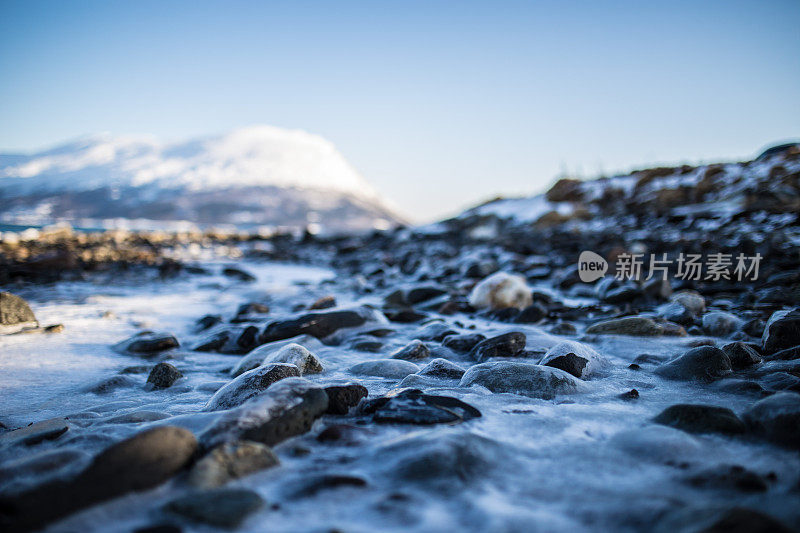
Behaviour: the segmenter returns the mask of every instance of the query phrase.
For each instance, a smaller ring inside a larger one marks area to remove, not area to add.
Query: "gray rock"
[[[189,473],[189,482],[193,485],[200,488],[213,488],[221,486],[234,479],[240,478],[252,473],[278,465],[280,460],[268,446],[255,442],[242,441],[225,443],[215,448],[193,466]]]
[[[114,345],[113,348],[120,353],[144,356],[151,356],[174,348],[179,347],[179,342],[174,336],[168,333],[157,333],[149,331],[143,331],[133,336]]]
[[[598,353],[590,347],[575,341],[566,340],[559,343],[554,346],[547,351],[539,363],[541,365],[549,366],[563,370],[578,378],[584,379],[596,374],[608,365],[607,361]]]
[[[276,383],[255,399],[225,413],[208,427],[199,437],[204,449],[211,449],[223,443],[241,440],[250,440],[272,446],[288,438],[307,432],[316,418],[324,414],[328,407],[328,397],[324,389],[307,380],[297,377],[289,377]]]
[[[349,383],[340,385],[330,385],[325,387],[325,392],[328,397],[328,407],[325,414],[346,415],[352,407],[356,406],[362,398],[368,397],[368,390],[363,385],[356,383]]]
[[[293,338],[276,341],[259,346],[239,360],[230,373],[232,377],[236,377],[248,371],[256,368],[267,362],[269,357],[282,348],[293,343],[303,346],[307,348],[316,350],[323,347],[319,340],[309,335],[301,335]]]
[[[729,358],[733,369],[742,369],[759,363],[763,360],[756,350],[744,342],[734,342],[723,346],[722,349]]]
[[[77,473],[87,465],[91,458],[87,452],[77,449],[57,449],[45,451],[31,456],[25,456],[19,459],[5,462],[0,467],[0,490],[5,493],[19,493],[29,489],[33,486],[56,479],[63,479]]]
[[[430,357],[430,351],[426,345],[419,340],[413,340],[413,341],[390,356],[393,359],[398,359],[410,361],[416,361],[426,359]]]
[[[697,291],[686,290],[675,292],[669,299],[670,301],[681,305],[690,313],[695,317],[700,316],[705,310],[705,300]]]
[[[418,375],[449,379],[460,379],[466,371],[463,368],[446,359],[440,358],[434,359],[418,372]]]
[[[744,322],[733,314],[722,311],[711,311],[702,316],[702,327],[706,334],[718,337],[725,337],[730,335],[742,327]]]
[[[681,326],[667,322],[668,323],[657,323],[651,318],[639,316],[631,316],[621,318],[605,320],[594,324],[587,328],[586,333],[593,334],[612,334],[636,336],[685,336],[686,332]]]
[[[477,344],[486,339],[484,335],[477,333],[472,334],[459,334],[449,335],[443,339],[442,344],[455,352],[462,353],[466,353],[472,350]]]
[[[6,334],[15,333],[25,329],[36,328],[39,326],[38,322],[28,303],[20,297],[8,292],[0,292],[0,334]]]
[[[757,402],[743,413],[743,418],[747,424],[770,441],[794,449],[800,449],[800,394],[792,392],[779,392]]]
[[[456,423],[480,417],[481,413],[472,406],[455,398],[443,396],[427,395],[416,389],[407,389],[394,394],[362,402],[359,406],[359,412],[363,414],[372,414],[374,422],[383,423],[404,423],[422,425],[428,425],[444,423]]]
[[[732,369],[730,360],[726,354],[718,348],[710,346],[703,346],[689,350],[677,358],[657,368],[654,373],[669,379],[684,380],[696,380],[708,382],[730,374]]]
[[[323,366],[317,356],[301,345],[294,343],[290,343],[266,358],[265,363],[282,363],[291,364],[297,367],[302,375],[317,373],[323,372]]]
[[[398,359],[377,359],[356,364],[350,368],[350,373],[393,379],[401,379],[410,374],[416,373],[419,369],[417,365],[411,362]]]
[[[214,411],[228,409],[239,406],[263,392],[275,382],[291,377],[296,377],[300,375],[298,368],[294,365],[282,363],[272,363],[241,374],[216,392],[204,407],[203,411]]]
[[[778,311],[772,314],[766,325],[762,338],[762,344],[766,353],[771,353],[800,345],[800,307],[789,310]]]
[[[518,355],[524,349],[526,342],[526,335],[520,332],[511,332],[486,339],[477,344],[470,352],[470,357],[479,362],[483,362],[492,357],[513,357]]]
[[[148,377],[147,382],[154,389],[163,389],[168,388],[174,384],[179,379],[184,376],[179,370],[169,363],[161,362],[154,366]]]
[[[499,361],[474,365],[468,369],[460,381],[459,386],[466,387],[478,384],[496,393],[512,393],[544,399],[552,399],[558,395],[578,392],[584,388],[576,378],[564,371],[556,368],[528,363],[512,361]]]
[[[117,375],[102,380],[81,390],[97,394],[106,394],[119,389],[135,387],[138,382],[126,375]]]
[[[256,492],[245,489],[227,489],[223,488],[191,493],[173,500],[163,507],[166,512],[179,515],[193,522],[204,524],[215,528],[236,529],[253,513],[259,510],[264,505],[264,501]]]
[[[744,422],[729,409],[715,406],[686,404],[679,404],[668,407],[653,419],[656,423],[676,428],[691,433],[720,433],[728,435],[733,435],[745,433],[746,429]]]
[[[18,444],[31,445],[37,444],[45,440],[54,440],[70,429],[65,418],[54,418],[31,424],[26,427],[5,432],[0,433],[0,446],[6,446]]]
[[[170,426],[162,426],[136,434],[132,437],[111,446],[96,456],[89,466],[74,478],[66,481],[54,481],[0,502],[4,512],[0,522],[6,531],[24,531],[38,528],[77,511],[131,492],[146,490],[161,484],[187,466],[197,450],[197,443],[192,433],[182,428]]]
[[[314,312],[301,315],[293,319],[277,321],[268,324],[261,336],[261,342],[263,343],[286,339],[300,335],[307,334],[320,339],[327,337],[340,329],[357,327],[374,318],[374,313],[364,307],[353,310],[343,310]]]

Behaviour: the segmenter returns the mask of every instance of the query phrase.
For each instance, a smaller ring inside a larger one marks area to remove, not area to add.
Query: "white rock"
[[[532,304],[532,297],[531,290],[523,276],[516,274],[511,274],[501,271],[493,274],[479,282],[473,289],[469,297],[469,304],[476,308],[502,309],[512,307],[523,309]]]

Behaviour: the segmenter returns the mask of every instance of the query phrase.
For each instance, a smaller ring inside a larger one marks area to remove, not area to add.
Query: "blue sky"
[[[751,158],[764,144],[800,137],[800,1],[622,2],[545,1],[541,2],[381,2],[31,1],[0,0],[0,152],[31,151],[82,135],[104,131],[116,134],[146,133],[169,139],[216,133],[256,123],[303,129],[327,137],[379,190],[415,221],[431,220],[494,196],[527,194],[545,189],[562,170],[592,176],[656,163]]]

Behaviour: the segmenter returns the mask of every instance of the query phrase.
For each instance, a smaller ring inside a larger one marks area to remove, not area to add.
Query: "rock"
[[[416,361],[426,359],[430,357],[430,351],[426,345],[419,340],[413,340],[413,341],[390,356],[393,359],[398,359],[410,361]]]
[[[106,394],[122,388],[130,388],[136,386],[136,381],[125,375],[118,375],[104,379],[97,383],[84,388],[83,391],[98,394]]]
[[[466,371],[459,366],[443,358],[434,359],[418,372],[419,375],[426,376],[449,379],[460,379]]]
[[[193,348],[194,351],[205,352],[220,352],[228,343],[231,339],[231,332],[227,331],[222,331],[213,334],[203,340]]]
[[[28,303],[20,297],[8,292],[0,292],[0,334],[7,334],[14,333],[26,329],[37,328],[39,324],[35,316]]]
[[[444,338],[450,335],[457,334],[457,332],[452,329],[446,324],[439,322],[434,322],[428,324],[417,332],[415,336],[418,340],[429,341],[442,342]]]
[[[790,310],[777,311],[771,316],[766,325],[762,338],[762,344],[766,353],[771,353],[800,345],[800,308],[797,307]]]
[[[534,302],[533,304],[525,308],[516,316],[515,321],[518,323],[536,323],[546,317],[548,313],[547,309],[539,303]]]
[[[277,321],[268,324],[261,336],[260,340],[262,344],[307,334],[320,339],[324,338],[343,328],[350,328],[360,326],[366,323],[369,318],[367,311],[363,309],[351,310],[325,311],[304,314],[293,319]]]
[[[779,361],[792,360],[800,358],[800,345],[793,347],[778,351],[771,354],[766,357],[769,361]]]
[[[205,316],[197,320],[195,324],[195,331],[198,332],[204,331],[222,322],[222,317],[219,315],[205,315]]]
[[[131,492],[146,490],[161,484],[187,466],[197,450],[197,443],[192,433],[182,428],[170,426],[163,426],[144,431],[111,446],[96,456],[89,466],[74,478],[67,481],[53,481],[1,502],[2,513],[0,523],[6,531],[23,531],[40,528],[51,522],[80,510]]]
[[[57,438],[70,429],[65,418],[54,418],[35,423],[23,428],[13,430],[0,433],[0,447],[19,444],[30,445],[34,445],[46,440],[52,440]]]
[[[720,518],[707,528],[703,529],[700,533],[790,533],[791,530],[776,520],[760,512],[738,507],[734,507],[723,514]]]
[[[234,267],[227,267],[222,270],[223,274],[228,277],[242,282],[253,282],[257,280],[257,278],[251,274],[241,269]]]
[[[722,351],[729,357],[733,369],[742,369],[759,363],[763,360],[756,350],[744,342],[734,342],[723,346]]]
[[[179,370],[169,363],[161,362],[154,366],[147,379],[147,384],[151,385],[153,389],[164,389],[173,385],[183,375]]]
[[[351,373],[394,379],[401,379],[410,374],[416,373],[419,369],[417,365],[408,361],[397,359],[377,359],[356,364],[349,369]]]
[[[145,356],[154,355],[180,346],[178,341],[173,335],[166,333],[156,333],[149,331],[144,331],[114,345],[113,349],[121,353]]]
[[[309,310],[319,310],[332,308],[337,306],[336,301],[334,297],[330,295],[319,298],[313,303],[309,306]]]
[[[662,305],[657,308],[658,315],[668,321],[687,326],[691,325],[694,321],[695,315],[680,303],[676,302],[669,302]]]
[[[385,299],[385,303],[390,306],[403,307],[412,306],[436,298],[449,294],[445,288],[436,286],[419,286],[408,289],[399,289],[388,295]]]
[[[609,441],[610,445],[642,460],[652,461],[660,463],[670,463],[683,462],[695,458],[703,449],[696,438],[689,434],[671,427],[660,425],[651,425],[646,427],[623,430],[614,435]]]
[[[328,397],[324,389],[307,380],[297,377],[289,377],[276,383],[255,399],[226,412],[199,435],[203,449],[211,449],[223,443],[241,440],[249,440],[273,446],[288,438],[307,432],[316,418],[324,414],[328,407]]]
[[[366,487],[368,484],[364,478],[349,474],[332,474],[326,473],[307,476],[283,487],[283,496],[290,500],[313,497],[322,491],[344,487],[357,488]]]
[[[511,332],[486,339],[477,344],[470,352],[470,357],[478,362],[482,362],[493,357],[514,357],[524,350],[526,342],[526,336],[520,332]]]
[[[411,309],[402,309],[395,311],[386,311],[384,314],[389,321],[399,323],[412,323],[421,321],[427,318],[427,314]]]
[[[442,340],[442,345],[458,353],[466,353],[472,350],[477,344],[486,339],[484,335],[477,333],[472,334],[463,334],[449,335]]]
[[[271,363],[241,374],[216,392],[204,407],[203,411],[214,411],[228,409],[239,406],[263,392],[274,383],[287,378],[300,376],[300,372],[295,365],[282,363]]]
[[[294,343],[309,349],[318,349],[323,347],[322,343],[317,339],[309,335],[302,335],[297,337],[269,343],[259,346],[239,360],[230,373],[231,377],[236,377],[265,363],[270,362],[270,357],[284,347]]]
[[[676,324],[666,323],[657,323],[651,318],[639,316],[630,316],[621,318],[605,320],[594,324],[587,328],[586,333],[593,334],[612,334],[638,336],[660,336],[665,335],[686,336],[685,330]]]
[[[734,315],[723,311],[711,311],[702,316],[702,327],[706,334],[718,337],[725,337],[740,329],[744,322]]]
[[[736,490],[746,492],[764,492],[768,490],[769,486],[763,477],[738,465],[722,465],[704,470],[688,478],[687,481],[690,485],[697,487],[719,490]]]
[[[679,404],[668,407],[653,419],[656,423],[676,428],[691,433],[720,433],[728,435],[733,435],[745,433],[746,429],[744,422],[729,409],[722,407],[704,405]]]
[[[19,459],[4,462],[0,469],[0,492],[8,494],[13,493],[18,493],[28,490],[33,486],[57,479],[63,479],[75,474],[89,463],[91,457],[87,452],[77,449],[68,448],[62,449],[48,450],[31,456],[26,455]]]
[[[697,317],[701,315],[705,310],[705,299],[700,294],[695,291],[687,290],[684,290],[673,293],[669,300],[670,301],[682,305],[692,316]]]
[[[222,488],[190,493],[173,500],[163,507],[166,512],[179,515],[193,522],[204,524],[215,528],[236,529],[253,513],[259,510],[264,504],[264,500],[255,492],[247,489],[235,488]]]
[[[473,289],[469,297],[469,302],[471,306],[477,309],[487,308],[492,309],[500,309],[512,307],[521,310],[533,304],[531,291],[524,277],[520,275],[503,272],[496,272],[478,283]]]
[[[44,328],[44,332],[49,334],[54,333],[59,333],[63,332],[65,328],[63,324],[51,324],[53,325],[49,325]]]
[[[268,446],[256,442],[241,441],[225,443],[215,448],[193,466],[189,473],[188,481],[194,486],[201,488],[215,488],[221,486],[234,479],[240,478],[252,473],[275,466],[280,463],[278,458]]]
[[[800,394],[793,392],[779,392],[757,402],[743,413],[743,419],[756,432],[773,442],[794,449],[800,449]]]
[[[576,341],[567,340],[559,343],[554,346],[547,351],[539,363],[539,364],[561,369],[578,378],[584,379],[594,375],[605,367],[607,363],[602,356],[593,349]]]
[[[639,392],[635,389],[631,389],[631,390],[621,394],[617,397],[625,401],[630,401],[638,399],[640,396]]]
[[[383,423],[404,423],[422,425],[427,425],[443,423],[457,423],[482,416],[478,410],[466,403],[452,397],[428,395],[417,389],[405,389],[395,394],[391,394],[383,397],[362,402],[359,407],[359,413],[364,414],[372,414],[374,422]]]
[[[328,398],[328,407],[325,413],[336,415],[346,415],[352,407],[357,406],[361,399],[367,397],[368,391],[363,385],[356,383],[349,383],[347,384],[326,386],[324,390]]]
[[[323,372],[323,367],[318,357],[304,347],[295,343],[291,343],[281,348],[271,356],[267,356],[265,363],[285,363],[295,365],[299,370],[301,375],[319,373]]]
[[[560,394],[568,394],[582,391],[582,385],[576,378],[564,371],[556,368],[514,361],[499,361],[474,365],[467,370],[459,383],[459,387],[468,387],[474,385],[480,385],[496,393],[513,393],[543,399],[551,399]]]
[[[690,350],[677,358],[657,368],[654,373],[669,379],[711,381],[730,374],[732,369],[730,360],[726,354],[718,348],[710,346],[701,346]]]

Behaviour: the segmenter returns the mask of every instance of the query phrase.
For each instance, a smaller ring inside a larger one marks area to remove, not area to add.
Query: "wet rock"
[[[546,317],[548,313],[547,309],[539,303],[534,302],[533,304],[521,310],[514,320],[518,323],[536,323]]]
[[[54,418],[31,424],[26,427],[0,433],[0,446],[6,446],[19,444],[30,445],[34,445],[46,440],[52,440],[57,438],[66,432],[69,428],[66,419],[62,418]]]
[[[550,332],[556,335],[573,335],[577,333],[577,330],[576,326],[568,322],[561,322],[551,327]]]
[[[226,412],[206,429],[200,436],[200,441],[204,449],[211,449],[225,442],[244,440],[254,441],[273,446],[291,437],[307,432],[315,420],[327,411],[328,397],[324,389],[307,380],[297,377],[290,377],[277,382],[255,399]]]
[[[410,343],[396,352],[390,357],[393,359],[398,359],[410,361],[417,361],[429,358],[431,354],[427,346],[422,342],[418,340],[415,340]]]
[[[329,295],[320,298],[314,302],[309,306],[309,310],[321,310],[336,307],[336,301],[334,296]]]
[[[800,449],[800,394],[793,392],[779,392],[757,402],[743,413],[743,419],[756,432],[773,442],[794,449]]]
[[[477,344],[486,339],[484,335],[477,333],[471,334],[463,334],[449,335],[442,340],[442,345],[458,353],[466,353],[472,350]]]
[[[0,491],[7,494],[18,493],[28,490],[33,486],[56,479],[64,479],[75,474],[86,466],[92,457],[87,452],[76,449],[57,449],[42,452],[32,456],[26,455],[19,459],[5,462],[0,467]]]
[[[267,356],[266,363],[283,363],[295,365],[299,370],[301,375],[320,373],[323,371],[323,367],[318,357],[304,347],[295,343],[291,343],[281,348],[271,356]]]
[[[625,401],[629,401],[638,399],[640,396],[639,392],[635,389],[630,389],[632,390],[626,392],[619,395],[617,396],[621,399]]]
[[[744,342],[734,342],[723,346],[722,350],[727,355],[731,362],[732,368],[737,369],[742,369],[759,363],[763,360],[756,350]]]
[[[702,327],[706,334],[718,337],[725,337],[730,335],[742,326],[743,321],[734,315],[723,311],[711,311],[702,316]]]
[[[663,377],[680,380],[696,380],[708,382],[730,374],[732,369],[730,360],[726,354],[718,348],[710,346],[703,346],[689,350],[677,358],[657,368],[654,372]]]
[[[83,389],[86,392],[97,394],[106,394],[119,389],[130,388],[136,386],[136,381],[125,375],[119,375],[104,379],[97,383],[89,386]]]
[[[233,267],[227,267],[222,270],[223,275],[241,282],[253,282],[257,280],[257,278],[251,274],[239,268]]]
[[[393,379],[401,379],[410,374],[416,373],[419,369],[417,365],[411,362],[398,359],[377,359],[356,364],[350,368],[350,373]]]
[[[754,472],[750,471],[739,465],[722,465],[711,468],[702,471],[689,477],[686,482],[695,487],[719,490],[733,490],[745,492],[763,492],[768,490],[769,486],[765,478]]]
[[[524,277],[517,274],[511,274],[504,272],[496,272],[478,283],[473,289],[469,297],[469,302],[471,306],[477,309],[487,308],[492,309],[516,308],[521,310],[533,304],[531,291]]]
[[[194,522],[217,528],[236,529],[252,514],[264,506],[264,500],[255,492],[247,489],[235,488],[222,488],[190,493],[171,501],[164,506],[164,511],[180,516]]]
[[[415,335],[419,340],[441,342],[449,335],[457,334],[457,332],[453,330],[446,324],[439,322],[434,322],[427,325],[423,328]]]
[[[356,337],[351,341],[350,346],[355,350],[363,352],[376,353],[382,351],[384,345],[381,341],[371,338],[360,337]]]
[[[582,385],[575,377],[557,368],[514,361],[499,361],[474,365],[467,370],[459,383],[459,387],[468,387],[474,385],[480,385],[496,393],[512,393],[544,399],[551,399],[560,394],[568,394],[582,391]]]
[[[796,308],[789,310],[777,311],[771,316],[766,325],[762,338],[762,344],[766,353],[771,353],[800,345],[800,308]]]
[[[194,351],[205,352],[218,352],[222,350],[231,339],[231,333],[228,331],[222,331],[213,334],[196,345],[193,349]]]
[[[428,317],[426,314],[412,309],[403,309],[395,311],[386,311],[385,316],[389,321],[397,323],[413,323],[421,321]]]
[[[477,344],[470,352],[470,357],[478,362],[482,362],[493,357],[512,357],[516,356],[522,352],[526,343],[526,335],[520,332],[510,332],[486,339]]]
[[[374,421],[380,423],[404,423],[422,425],[428,425],[444,423],[458,423],[482,416],[478,410],[466,403],[452,397],[428,395],[419,390],[413,389],[406,389],[394,394],[362,402],[359,407],[359,412],[363,414],[371,414]]]
[[[313,497],[322,491],[327,490],[345,487],[356,488],[366,487],[368,484],[364,478],[348,474],[327,474],[311,475],[289,484],[283,488],[283,496],[292,500],[297,499]]]
[[[63,324],[53,324],[45,327],[44,330],[45,333],[59,333],[63,332],[65,328]]]
[[[170,426],[161,426],[137,434],[108,448],[96,456],[88,467],[71,480],[51,482],[1,502],[2,515],[0,521],[6,531],[22,531],[40,528],[48,523],[80,510],[128,493],[152,488],[166,481],[188,465],[197,449],[197,443],[192,433],[182,428]]]
[[[686,335],[685,330],[676,324],[666,323],[657,323],[651,318],[639,316],[630,316],[621,318],[605,320],[594,324],[587,328],[586,333],[593,334],[612,334],[636,336],[661,336],[665,335],[682,336]]]
[[[367,397],[368,393],[367,388],[360,384],[356,383],[349,383],[347,384],[326,386],[324,390],[328,398],[328,407],[325,413],[336,415],[346,415],[352,407],[357,406],[361,399]]]
[[[151,356],[180,346],[178,341],[173,335],[166,333],[159,333],[148,331],[144,331],[114,345],[113,348],[120,353],[144,356]]]
[[[726,511],[716,522],[701,531],[701,533],[789,533],[791,530],[771,517],[760,512],[738,507]]]
[[[319,340],[309,335],[303,335],[292,338],[273,342],[259,346],[239,360],[230,373],[231,377],[236,377],[248,371],[256,368],[271,361],[270,357],[284,347],[294,343],[309,349],[318,349],[324,347]]]
[[[295,365],[282,363],[271,363],[242,374],[217,391],[208,402],[203,410],[208,411],[214,411],[228,409],[239,406],[263,392],[274,383],[287,378],[300,376],[300,372]]]
[[[366,323],[369,317],[363,309],[355,310],[324,311],[305,314],[293,319],[277,321],[268,324],[261,336],[261,343],[277,341],[305,334],[321,339],[326,337],[341,329],[360,326]]]
[[[447,295],[448,291],[445,288],[436,286],[420,286],[407,289],[399,289],[391,293],[384,299],[387,306],[402,307],[412,306],[436,298]]]
[[[728,435],[733,435],[745,433],[746,429],[744,422],[729,409],[715,406],[686,404],[679,404],[668,407],[653,419],[656,423],[676,428],[691,433],[720,433]]]
[[[195,331],[198,332],[204,331],[222,322],[222,317],[219,315],[206,315],[196,321],[195,326]]]
[[[692,316],[697,317],[701,315],[705,310],[705,300],[697,291],[684,290],[673,293],[669,300],[670,301],[682,305]]]
[[[439,378],[452,379],[461,379],[465,371],[464,369],[454,363],[442,358],[434,359],[418,372],[419,375]]]
[[[668,321],[687,326],[692,324],[696,316],[689,310],[681,304],[677,302],[669,302],[658,307],[657,309],[658,315]]]
[[[227,350],[222,350],[226,353],[239,354],[247,353],[259,345],[259,328],[251,325],[244,328],[236,341],[236,348]]]
[[[33,312],[28,304],[24,299],[9,292],[0,292],[0,334],[4,334],[15,333],[24,329],[37,328],[39,324]]]
[[[189,473],[188,480],[194,486],[201,488],[214,488],[219,487],[234,479],[240,478],[255,472],[275,466],[279,464],[278,458],[268,446],[256,442],[241,441],[225,443],[213,449],[193,466]]]
[[[578,378],[585,379],[595,374],[603,369],[607,364],[604,358],[592,348],[575,341],[568,340],[557,344],[548,350],[538,364],[561,369]]]
[[[767,356],[766,358],[771,361],[779,361],[792,360],[800,358],[800,345],[790,348],[789,348],[775,352]]]
[[[179,370],[169,363],[161,362],[154,366],[147,379],[147,384],[151,385],[153,389],[164,389],[173,385],[183,375]]]
[[[697,439],[689,434],[671,427],[660,425],[651,425],[641,428],[623,430],[613,436],[609,441],[609,445],[623,451],[640,459],[662,463],[669,463],[682,462],[693,459],[701,452],[702,448]]]

